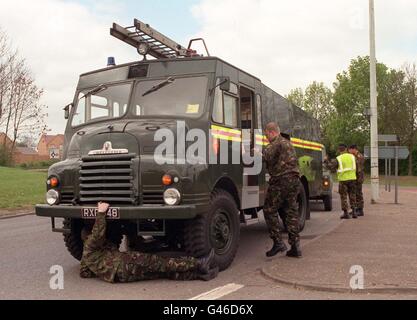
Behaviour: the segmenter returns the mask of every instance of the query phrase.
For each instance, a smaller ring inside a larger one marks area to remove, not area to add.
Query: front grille
[[[142,200],[142,204],[147,205],[161,205],[165,204],[163,197],[163,195],[164,191],[162,190],[160,186],[145,186],[143,187]]]
[[[82,158],[80,174],[80,204],[96,204],[97,202],[104,201],[113,204],[135,204],[136,198],[134,187],[134,177],[133,162],[134,154],[128,154],[124,155],[115,155],[89,156]]]
[[[74,198],[75,200],[75,195],[73,190],[63,190],[61,194],[61,199],[60,203],[63,204],[73,204]]]

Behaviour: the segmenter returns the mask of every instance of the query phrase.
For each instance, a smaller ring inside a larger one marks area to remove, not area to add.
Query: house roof
[[[27,147],[17,147],[16,150],[16,152],[27,155],[36,155],[38,154],[37,151],[31,148]]]
[[[62,134],[58,135],[43,135],[41,138],[39,143],[40,143],[44,140],[46,144],[46,145],[50,145],[50,144],[54,143],[58,145],[60,145],[64,143],[64,135],[60,135]]]
[[[0,144],[3,144],[4,142],[5,137],[6,139],[6,144],[8,145],[12,144],[12,140],[5,134],[6,133],[0,132]]]

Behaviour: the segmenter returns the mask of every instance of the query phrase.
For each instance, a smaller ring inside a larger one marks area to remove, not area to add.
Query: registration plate
[[[98,208],[82,208],[82,213],[81,211],[82,217],[82,219],[96,219],[97,217],[98,212]],[[109,208],[106,215],[107,219],[114,220],[120,219],[120,208]]]

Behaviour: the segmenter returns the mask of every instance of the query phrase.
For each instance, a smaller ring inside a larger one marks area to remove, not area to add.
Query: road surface
[[[0,299],[128,299],[149,300],[172,299],[176,300],[201,299],[244,299],[248,300],[265,299],[319,299],[352,298],[363,299],[363,296],[332,294],[305,291],[282,287],[261,275],[261,268],[270,264],[279,263],[279,259],[288,259],[282,257],[267,259],[264,255],[271,245],[264,222],[243,228],[239,252],[231,268],[220,274],[218,278],[210,282],[177,282],[162,280],[128,284],[108,284],[96,279],[80,279],[79,274],[79,263],[70,256],[66,249],[61,234],[51,233],[50,220],[33,216],[25,216],[10,219],[0,220],[0,253],[1,257],[0,274]],[[302,238],[304,245],[321,235],[329,232],[339,225],[339,212],[322,212],[322,205],[313,203],[312,220],[308,222]],[[55,265],[62,266],[64,273],[64,290],[54,290],[50,289],[50,268]],[[338,208],[340,204],[336,203],[334,207]]]

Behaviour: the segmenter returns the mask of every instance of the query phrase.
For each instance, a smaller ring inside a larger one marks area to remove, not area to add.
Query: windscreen
[[[89,89],[81,91],[78,95],[78,101],[72,120],[72,125],[74,127],[88,123],[88,122],[102,120],[122,117],[126,112],[128,107],[129,97],[131,91],[132,83],[115,85],[101,88],[100,90]],[[91,90],[95,91],[95,93],[89,94]]]
[[[137,116],[159,116],[170,115],[188,117],[198,117],[203,113],[204,109],[207,92],[208,80],[206,77],[194,77],[190,78],[171,78],[159,80],[146,81],[138,82],[135,95],[133,100],[134,114]]]

